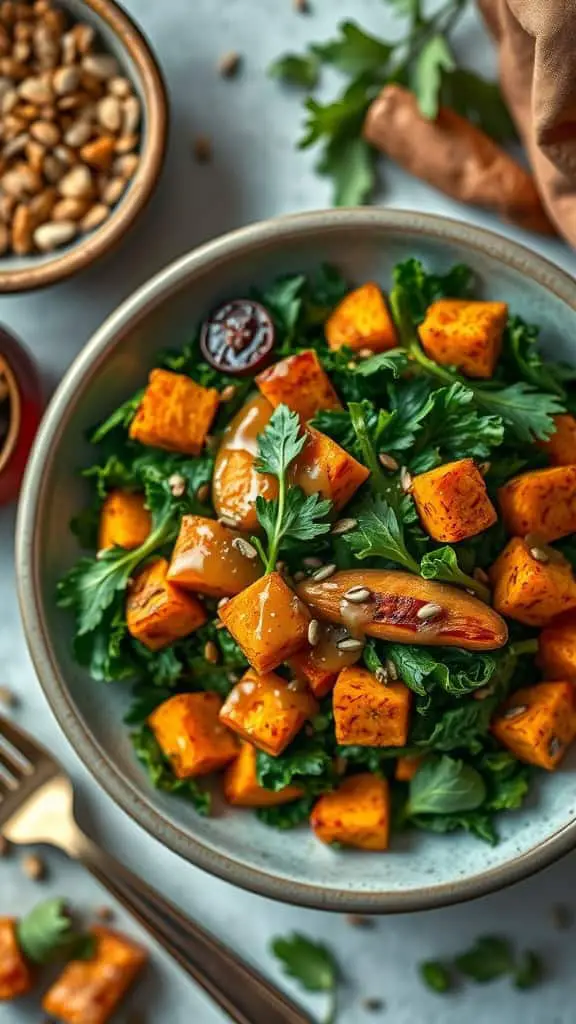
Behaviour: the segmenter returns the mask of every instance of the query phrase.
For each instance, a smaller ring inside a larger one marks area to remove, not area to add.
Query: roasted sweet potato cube
[[[220,720],[231,729],[260,749],[273,756],[281,754],[307,721],[318,713],[318,704],[307,690],[302,690],[292,683],[288,683],[272,671],[261,675],[249,669],[229,694],[220,712]]]
[[[463,299],[441,299],[431,305],[419,330],[422,346],[430,358],[442,365],[454,365],[470,377],[489,378],[493,375],[501,350],[502,338],[508,315],[508,308],[505,302],[491,301],[474,301]]]
[[[231,599],[219,611],[220,618],[241,648],[249,662],[258,673],[265,673],[271,671],[306,645],[310,614],[306,606],[291,589],[277,571],[263,577]]]
[[[510,534],[518,536],[537,534],[545,541],[552,541],[576,532],[576,464],[566,466],[560,466],[535,470],[516,476],[499,489],[498,498],[505,525]]]
[[[546,679],[566,679],[576,684],[576,612],[569,612],[555,620],[540,633],[538,661]]]
[[[187,376],[156,368],[149,374],[149,382],[131,425],[129,433],[131,438],[145,445],[197,456],[202,448],[218,407],[219,395],[217,390],[199,385]]]
[[[243,742],[239,754],[226,770],[224,778],[224,794],[227,801],[230,805],[257,808],[283,805],[299,798],[304,794],[304,790],[296,785],[290,785],[276,792],[262,787],[258,782],[256,770],[256,749],[251,743]]]
[[[557,767],[568,747],[576,736],[576,716],[575,689],[571,682],[545,682],[519,690],[498,710],[492,722],[491,729],[496,738],[520,760],[552,771]]]
[[[170,762],[174,774],[179,778],[193,777],[207,774],[225,767],[238,753],[238,746],[235,737],[221,722],[219,716],[222,706],[222,699],[213,691],[178,694],[159,705],[149,717],[148,722],[162,751]]]
[[[401,756],[397,760],[395,768],[395,779],[398,781],[408,782],[412,780],[416,774],[423,760],[423,755]]]
[[[282,360],[266,369],[256,377],[256,382],[261,392],[274,408],[283,403],[297,413],[304,422],[310,420],[321,409],[342,409],[341,404],[331,382],[314,350],[305,350]]]
[[[397,344],[396,329],[380,287],[375,282],[368,282],[347,295],[336,308],[326,322],[325,333],[329,347],[335,350],[345,346],[353,350],[369,349],[375,354],[394,348]]]
[[[313,428],[309,427],[307,441],[295,464],[293,474],[294,482],[299,485],[306,494],[318,493],[332,501],[334,511],[339,511],[348,503],[357,490],[370,477],[370,471],[329,437]]]
[[[206,622],[207,616],[204,607],[196,598],[170,583],[167,578],[168,564],[167,559],[159,558],[144,568],[137,576],[129,588],[126,608],[126,619],[128,630],[133,637],[152,650],[158,650],[179,639],[193,632]]]
[[[273,500],[278,495],[278,482],[275,477],[258,471],[255,467],[258,448],[257,438],[264,430],[273,412],[271,404],[259,393],[247,401],[225,429],[215,463],[212,484],[212,499],[217,515],[233,519],[240,530],[247,531],[257,531],[259,527],[256,511],[256,499],[260,495],[266,500]]]
[[[96,940],[96,951],[90,960],[71,960],[46,993],[42,1002],[43,1010],[64,1024],[106,1024],[148,959],[145,950],[122,934],[103,927],[94,927],[90,930]]]
[[[488,496],[484,479],[472,459],[460,459],[414,477],[412,491],[421,521],[425,529],[433,539],[443,542],[454,543],[482,532],[497,521],[497,513]]]
[[[540,446],[548,455],[550,462],[553,466],[566,466],[576,464],[576,418],[568,414],[563,414],[553,417],[556,428],[555,432],[546,442],[540,442]]]
[[[32,972],[19,946],[16,929],[17,923],[16,919],[8,918],[0,918],[0,1002],[13,1000],[29,992],[33,985],[33,977]]]
[[[553,560],[541,561],[546,555],[540,549],[532,548],[522,538],[512,538],[490,570],[490,577],[493,584],[493,604],[495,609],[502,614],[531,626],[546,626],[559,614],[576,607],[576,580],[570,563],[555,552]]]
[[[316,646],[307,648],[299,652],[290,659],[289,666],[297,678],[307,683],[316,698],[321,699],[331,691],[341,670],[354,664],[360,659],[362,651],[341,650],[337,645],[338,639],[342,639],[348,635],[346,630],[341,627],[336,627],[327,623],[321,623],[319,640]]]
[[[333,691],[333,705],[336,739],[339,744],[376,747],[405,746],[408,735],[411,700],[411,692],[401,681],[383,685],[365,668],[354,666],[340,672]]]
[[[134,549],[142,545],[148,536],[151,528],[151,517],[149,512],[146,508],[144,495],[120,490],[114,490],[107,495],[101,510],[99,532],[99,549],[104,550],[116,546],[129,550]]]
[[[182,517],[179,535],[173,551],[167,577],[171,582],[183,588],[218,598],[236,595],[262,575],[263,567],[255,551],[239,533],[223,525],[216,520],[194,515]]]
[[[390,821],[390,795],[387,781],[372,774],[364,773],[346,778],[336,790],[321,796],[313,808],[310,819],[311,826],[317,837],[326,844],[338,843],[347,846],[376,851],[386,850],[388,846]]]

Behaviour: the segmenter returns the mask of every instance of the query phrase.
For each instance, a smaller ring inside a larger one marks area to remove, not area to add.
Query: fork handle
[[[82,833],[74,845],[73,854],[174,958],[231,1018],[237,1024],[311,1024],[311,1019],[306,1014],[255,970],[208,932],[183,914],[174,904],[164,898]]]

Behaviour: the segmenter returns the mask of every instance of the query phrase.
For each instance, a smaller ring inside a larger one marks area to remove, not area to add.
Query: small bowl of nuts
[[[113,0],[0,0],[0,292],[14,292],[42,287],[72,275],[113,247],[125,234],[151,196],[160,175],[166,147],[168,108],[164,83],[152,51],[138,28]]]

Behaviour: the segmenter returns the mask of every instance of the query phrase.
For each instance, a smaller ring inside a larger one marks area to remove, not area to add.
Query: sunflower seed
[[[186,491],[186,479],[180,474],[171,474],[168,480],[168,484],[171,492],[174,497],[182,497]]]
[[[205,644],[203,653],[205,660],[212,664],[217,664],[219,661],[219,653],[218,648],[213,641],[209,641]]]
[[[391,456],[386,453],[379,453],[378,457],[380,462],[384,468],[388,469],[393,472],[399,470],[399,465],[397,461]]]
[[[362,1005],[364,1009],[369,1012],[377,1012],[381,1011],[384,1007],[384,1001],[377,997],[369,997],[362,1000]]]
[[[478,467],[479,472],[484,476],[490,471],[491,465],[491,461],[484,461],[479,464]]]
[[[537,547],[531,547],[530,550],[530,554],[533,559],[543,564],[547,564],[550,559],[548,554],[543,548]]]
[[[385,669],[389,677],[394,681],[398,679],[398,671],[395,664],[391,659],[387,659],[385,663]]]
[[[316,557],[305,557],[302,563],[305,568],[311,568],[313,569],[322,567],[322,560]]]
[[[376,669],[374,674],[377,681],[385,686],[389,681],[388,672],[386,668],[381,666]]]
[[[229,51],[221,56],[218,62],[218,70],[221,76],[227,78],[232,78],[239,72],[242,61],[241,55],[235,51]]]
[[[258,551],[252,544],[243,538],[237,536],[232,542],[232,547],[236,549],[242,556],[252,560],[256,559],[258,556]]]
[[[417,611],[417,619],[424,621],[438,617],[444,611],[440,605],[431,602],[424,605]]]
[[[226,526],[230,528],[236,528],[238,525],[238,521],[232,517],[224,515],[218,516],[218,522],[222,525]]]
[[[220,609],[224,607],[228,602],[229,604],[230,598],[226,596],[220,599],[217,604],[217,608]]]
[[[317,581],[320,582],[325,580],[332,576],[337,570],[337,566],[334,564],[328,564],[318,569],[312,574],[312,578]]]
[[[314,647],[318,644],[320,637],[320,625],[319,620],[313,619],[309,622],[308,629],[308,641],[310,645]]]
[[[400,475],[400,484],[402,489],[405,493],[409,493],[411,491],[413,480],[411,474],[405,466],[401,468]]]
[[[94,914],[97,919],[102,922],[111,922],[114,918],[115,914],[113,908],[103,905],[95,908]]]
[[[551,758],[555,758],[561,753],[564,748],[564,745],[560,739],[553,735],[549,742],[548,747],[548,753]]]
[[[233,399],[237,391],[236,385],[230,384],[223,388],[220,394],[220,400],[225,403]]]
[[[354,529],[358,525],[358,520],[353,518],[344,518],[336,522],[332,528],[331,533],[337,536],[347,533]]]
[[[337,648],[342,651],[355,651],[363,649],[365,645],[364,641],[362,640],[350,637],[341,640],[337,642]]]
[[[503,720],[511,720],[521,716],[528,710],[528,704],[521,704],[508,708],[502,715]]]
[[[0,706],[7,708],[14,708],[17,704],[16,694],[11,689],[6,686],[0,686]]]
[[[346,921],[350,926],[369,929],[375,927],[375,919],[367,916],[355,914],[350,914],[346,916]]]
[[[361,604],[370,601],[373,595],[371,590],[365,587],[359,586],[354,586],[344,593],[344,599],[349,602],[356,604]]]

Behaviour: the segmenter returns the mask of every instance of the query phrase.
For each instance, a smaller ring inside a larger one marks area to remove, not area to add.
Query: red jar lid
[[[21,342],[6,328],[0,326],[0,504],[6,504],[17,497],[28,457],[42,415],[43,401],[40,377],[36,364]]]

